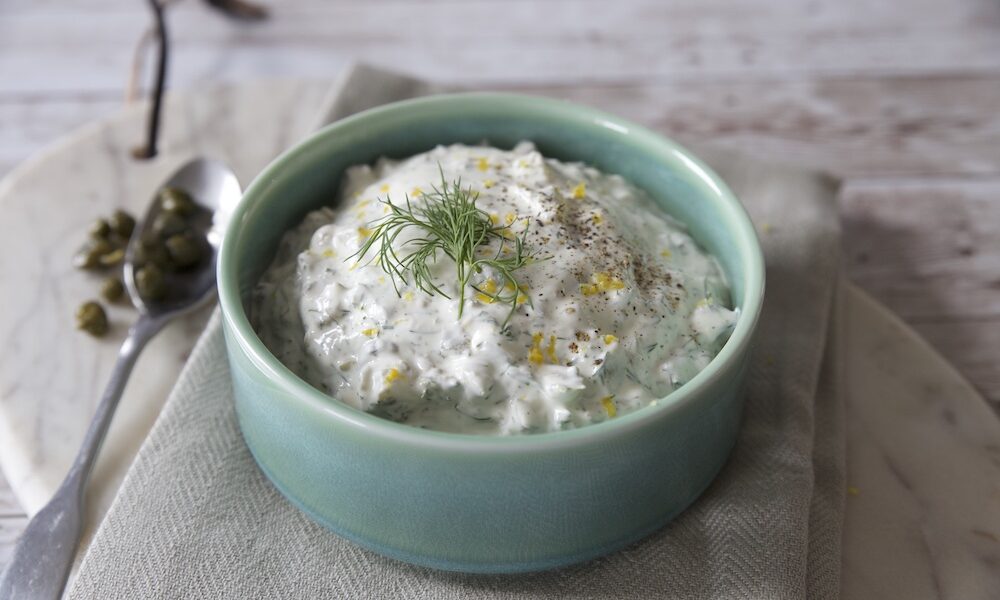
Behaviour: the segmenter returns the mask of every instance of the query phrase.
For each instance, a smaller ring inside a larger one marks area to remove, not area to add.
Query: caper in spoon
[[[159,194],[155,195],[141,227],[133,236],[131,230],[137,227],[134,220],[130,226],[124,214],[113,217],[109,222],[110,229],[122,237],[127,231],[131,236],[123,270],[126,288],[140,315],[124,342],[110,380],[84,438],[83,444],[71,470],[53,498],[32,518],[17,544],[6,569],[0,577],[0,598],[59,598],[65,585],[81,534],[86,483],[128,377],[144,345],[171,320],[203,304],[215,295],[215,260],[225,220],[241,197],[240,186],[234,174],[222,163],[198,158],[186,164],[172,175],[165,185],[185,190],[197,201],[196,211],[186,219],[185,227],[195,235],[205,238],[206,255],[197,265],[182,271],[164,273],[158,266],[148,263],[140,268],[135,262],[136,251],[161,212]],[[99,304],[92,302],[81,307],[77,322],[87,331],[106,331],[107,318]],[[151,268],[161,272],[163,283],[155,297],[144,297],[138,287],[139,278],[152,283]]]

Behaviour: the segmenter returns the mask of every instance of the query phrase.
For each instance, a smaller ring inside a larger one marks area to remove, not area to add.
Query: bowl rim
[[[489,92],[463,92],[418,97],[371,108],[329,124],[280,154],[257,175],[232,213],[221,246],[217,268],[219,298],[227,344],[236,343],[255,368],[273,384],[281,386],[287,395],[341,424],[393,442],[418,444],[426,447],[467,452],[518,452],[561,449],[590,444],[631,432],[688,407],[700,398],[699,392],[716,381],[747,353],[762,309],[765,283],[764,259],[759,240],[748,213],[723,180],[700,159],[675,142],[647,128],[605,112],[568,101],[520,94]],[[570,126],[607,128],[644,153],[671,157],[682,163],[702,188],[722,202],[730,214],[725,228],[735,234],[745,281],[745,297],[737,325],[720,352],[688,382],[651,405],[613,419],[570,430],[509,436],[446,432],[419,428],[377,417],[343,403],[298,377],[265,346],[249,322],[239,291],[239,262],[234,243],[250,208],[288,165],[317,151],[331,137],[372,120],[408,114],[407,123],[445,111],[474,107],[495,108],[502,104],[504,113],[528,111]]]

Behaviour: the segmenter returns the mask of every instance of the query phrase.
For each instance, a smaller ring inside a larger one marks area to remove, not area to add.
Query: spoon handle
[[[150,318],[143,314],[131,328],[121,348],[109,381],[85,435],[83,443],[69,472],[51,500],[33,517],[17,543],[11,560],[0,579],[0,600],[56,600],[60,598],[71,568],[82,529],[85,487],[94,463],[128,378],[143,347],[162,327],[166,320]]]

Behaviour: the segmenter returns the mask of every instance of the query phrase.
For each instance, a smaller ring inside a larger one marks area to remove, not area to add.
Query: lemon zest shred
[[[617,414],[617,408],[613,401],[615,395],[609,395],[611,396],[606,396],[601,399],[601,402],[610,418],[614,418]]]
[[[492,179],[485,179],[483,183],[484,188],[489,189],[495,186],[496,182]]]
[[[606,345],[610,345],[616,342],[617,342],[618,338],[615,335],[611,334],[606,334],[603,338],[604,341]]]
[[[378,328],[367,328],[361,331],[361,333],[367,337],[375,337],[379,332]]]
[[[394,368],[390,368],[385,377],[385,383],[392,383],[398,379],[404,377],[401,373],[398,368],[392,367]]]
[[[550,334],[548,347],[546,349],[546,353],[551,363],[558,364],[558,359],[555,352],[556,346],[556,337]]]
[[[322,256],[328,258],[332,258],[336,256],[335,252],[330,248],[325,248],[322,253]]]
[[[483,291],[476,293],[476,298],[481,302],[488,304],[494,303],[496,299],[495,296],[497,289],[496,281],[492,278],[488,278],[484,283],[479,286],[479,289]]]
[[[598,272],[591,275],[591,283],[587,283],[581,284],[581,293],[585,296],[594,295],[598,293],[623,289],[625,285],[623,281],[613,276],[607,272]]]
[[[476,166],[478,170],[484,172],[489,169],[489,163],[487,159],[483,157],[477,159]]]
[[[529,351],[529,360],[532,364],[539,365],[543,364],[545,360],[541,348],[541,343],[544,337],[541,332],[533,334],[532,339],[532,345]]]
[[[586,186],[585,182],[581,182],[572,189],[571,193],[573,198],[578,200],[583,199],[586,195]]]

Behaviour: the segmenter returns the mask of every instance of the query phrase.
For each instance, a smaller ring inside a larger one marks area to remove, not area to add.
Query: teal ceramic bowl
[[[446,570],[489,573],[543,570],[582,561],[616,550],[655,531],[691,504],[718,474],[734,443],[741,417],[743,379],[763,296],[764,278],[762,254],[748,215],[724,183],[702,162],[671,141],[615,116],[561,101],[513,95],[465,94],[431,97],[388,105],[335,122],[279,157],[256,178],[232,216],[221,251],[218,276],[226,342],[240,426],[247,444],[263,472],[292,503],[337,534],[382,554],[408,562]],[[506,148],[531,139],[544,155],[567,161],[582,161],[624,177],[647,191],[671,214],[688,224],[693,235],[720,260],[742,313],[733,334],[718,356],[694,379],[653,406],[602,423],[571,431],[511,437],[490,437],[428,431],[390,422],[344,405],[298,378],[267,350],[249,324],[246,308],[250,290],[274,255],[280,236],[311,210],[334,201],[344,168],[382,156],[405,157],[448,143],[484,142]]]

